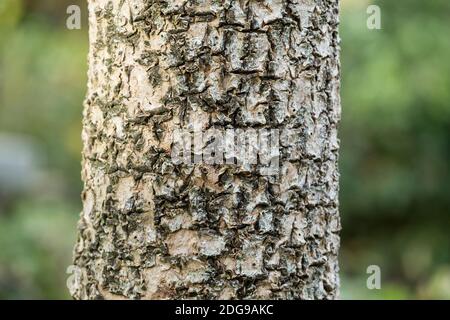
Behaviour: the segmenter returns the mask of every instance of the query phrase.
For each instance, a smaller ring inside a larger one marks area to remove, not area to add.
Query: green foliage
[[[352,279],[366,279],[365,266],[376,263],[381,267],[384,281],[390,289],[369,292],[365,287],[364,281],[358,284],[362,296],[381,298],[430,298],[449,297],[448,292],[450,286],[448,269],[450,240],[447,235],[450,224],[449,208],[450,204],[449,166],[450,160],[450,62],[447,56],[450,49],[449,2],[444,0],[426,2],[418,0],[392,1],[374,1],[382,9],[382,30],[371,30],[364,28],[367,6],[353,1],[343,1],[343,14],[341,18],[342,56],[342,98],[343,118],[341,126],[341,209],[343,220],[343,237],[341,265],[345,275],[352,274],[353,278],[344,275],[343,286],[344,296],[353,297]],[[447,280],[442,285],[446,290],[435,291],[426,289],[438,271],[448,275],[440,277]]]
[[[2,248],[0,252],[0,299],[55,299],[68,298],[65,270],[71,262],[71,253],[75,238],[74,226],[76,226],[77,216],[73,214],[76,208],[52,201],[37,201],[33,203],[18,203],[13,209],[11,213],[0,216],[0,241]]]
[[[3,32],[0,35],[0,40],[4,39],[2,35],[4,31],[5,32],[10,30],[15,27],[19,20],[22,14],[22,1],[12,0],[2,0],[0,3],[0,28]]]
[[[0,298],[68,298],[65,270],[70,263],[80,205],[81,184],[80,180],[81,118],[82,106],[86,85],[87,31],[68,31],[64,22],[56,22],[40,10],[36,2],[13,0],[1,0],[0,5],[0,136],[31,137],[34,145],[44,157],[43,164],[37,167],[38,184],[24,190],[22,194],[9,194],[6,199],[1,191],[8,189],[8,185],[0,185],[0,292]],[[10,157],[12,162],[15,155],[12,150],[3,150],[2,156]],[[59,13],[65,17],[65,5]]]

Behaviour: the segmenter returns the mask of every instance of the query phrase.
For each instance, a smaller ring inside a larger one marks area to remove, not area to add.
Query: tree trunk
[[[71,294],[77,299],[116,298],[153,299],[332,299],[338,296],[339,283],[337,258],[340,226],[338,210],[338,150],[337,127],[340,118],[339,71],[338,0],[89,0],[90,40],[88,95],[85,102],[83,140],[83,204],[74,260],[79,271]],[[174,132],[180,129],[205,131],[209,128],[222,129],[265,129],[290,130],[291,137],[279,142],[279,173],[262,174],[262,162],[217,164],[176,162],[173,158]]]

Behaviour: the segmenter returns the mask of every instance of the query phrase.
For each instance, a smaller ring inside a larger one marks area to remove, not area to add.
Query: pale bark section
[[[79,224],[79,235],[75,251],[75,263],[82,271],[74,295],[78,299],[111,298],[186,298],[223,299],[236,298],[332,299],[337,296],[339,284],[337,259],[340,225],[338,211],[338,150],[337,127],[340,115],[339,84],[338,0],[180,0],[172,1],[128,0],[89,0],[90,34],[89,83],[84,115],[83,152],[84,207]],[[282,146],[281,173],[280,178],[258,175],[255,165],[249,169],[229,165],[174,165],[170,157],[173,129],[194,128],[298,128],[302,132],[292,145]]]

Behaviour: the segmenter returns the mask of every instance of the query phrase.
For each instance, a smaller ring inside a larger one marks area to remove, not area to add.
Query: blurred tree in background
[[[342,94],[343,116],[341,127],[341,213],[343,221],[341,264],[342,298],[450,298],[450,183],[450,59],[450,1],[401,0],[393,1],[342,0],[341,28],[342,48]],[[87,23],[85,1],[23,0],[0,0],[0,298],[68,298],[65,271],[70,262],[78,213],[81,209],[80,190],[81,111],[86,87]],[[84,8],[82,30],[68,31],[65,26],[66,9],[69,4],[77,4]],[[382,273],[382,289],[369,291],[366,287],[366,267],[373,264],[380,265]],[[367,7],[370,3],[380,5],[382,14],[382,30],[366,29]]]

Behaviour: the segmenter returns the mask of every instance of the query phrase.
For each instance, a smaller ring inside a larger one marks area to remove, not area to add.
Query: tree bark
[[[338,151],[337,126],[340,118],[339,71],[338,0],[89,0],[90,42],[88,95],[85,101],[83,139],[83,204],[74,259],[79,271],[72,293],[75,299],[180,299],[184,298],[217,299],[335,299],[339,290],[338,261],[340,221],[338,211]],[[280,143],[280,172],[277,176],[261,175],[259,164],[248,166],[225,164],[176,164],[171,157],[174,130],[180,129],[239,128],[295,129],[298,134],[288,143]]]

